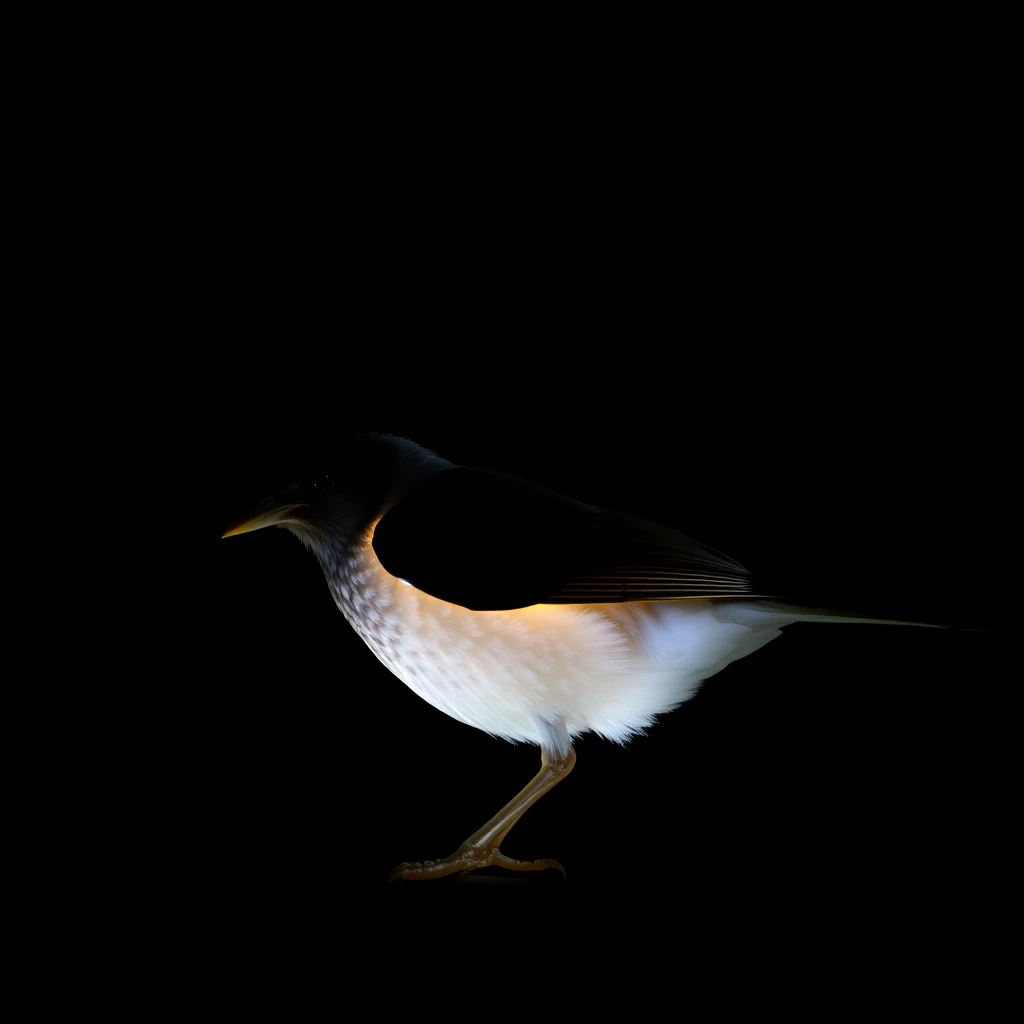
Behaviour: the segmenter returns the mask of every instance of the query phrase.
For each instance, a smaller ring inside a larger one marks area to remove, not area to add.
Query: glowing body
[[[669,711],[694,695],[701,682],[778,636],[780,627],[800,618],[759,609],[750,603],[701,601],[643,602],[597,605],[537,605],[511,611],[472,611],[430,596],[387,573],[375,556],[369,531],[345,549],[318,550],[334,599],[348,621],[386,667],[428,703],[463,723],[511,740],[544,743],[564,725],[570,737],[590,731],[620,742],[651,724],[657,714]]]

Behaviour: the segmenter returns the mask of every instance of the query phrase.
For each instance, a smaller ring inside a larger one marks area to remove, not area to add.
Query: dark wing
[[[505,474],[461,467],[438,474],[385,514],[375,527],[372,547],[387,572],[440,599],[475,610],[511,609],[542,603],[596,603],[736,597],[753,593],[747,571],[731,559],[674,531],[628,515],[602,510]]]

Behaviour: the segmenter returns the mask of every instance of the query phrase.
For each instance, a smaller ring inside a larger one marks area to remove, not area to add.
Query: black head
[[[322,460],[319,467],[276,488],[223,534],[224,538],[274,525],[286,528],[311,548],[318,551],[325,547],[345,546],[371,526],[385,511],[426,476],[451,465],[413,442],[387,435],[353,434],[342,438],[329,459]]]

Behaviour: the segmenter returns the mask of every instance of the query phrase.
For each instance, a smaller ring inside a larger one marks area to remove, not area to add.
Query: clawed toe
[[[541,859],[530,861],[519,860],[506,856],[498,848],[475,851],[461,850],[447,858],[434,861],[401,863],[390,872],[389,882],[431,879],[457,873],[464,876],[487,867],[497,867],[516,872],[542,871],[550,868],[559,871],[565,878],[566,872],[562,865],[553,859]]]

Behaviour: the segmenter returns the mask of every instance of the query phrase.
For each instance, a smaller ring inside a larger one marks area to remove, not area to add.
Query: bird
[[[221,535],[227,538],[274,526],[288,530],[318,559],[336,607],[381,663],[421,698],[451,718],[496,737],[539,747],[541,767],[525,787],[447,857],[397,865],[391,879],[414,882],[494,868],[523,873],[565,868],[553,859],[518,860],[501,852],[501,842],[528,809],[572,772],[576,762],[574,740],[588,732],[623,744],[693,697],[703,682],[780,636],[783,628],[798,622],[893,622],[859,613],[818,607],[764,592],[740,562],[675,530],[623,512],[604,509],[497,470],[456,464],[408,439],[387,434],[357,433],[339,437],[329,463],[256,502]]]

